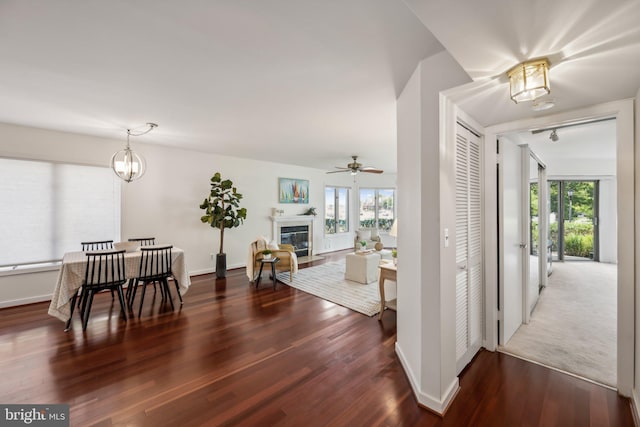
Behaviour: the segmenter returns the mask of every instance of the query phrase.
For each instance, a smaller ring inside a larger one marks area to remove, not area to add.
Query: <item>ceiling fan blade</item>
[[[329,171],[325,172],[328,174],[335,173],[350,172],[350,169],[340,169],[342,170]]]
[[[361,167],[363,168],[359,168],[360,173],[361,172],[372,173],[380,174],[383,173],[383,170],[374,168],[372,167]]]

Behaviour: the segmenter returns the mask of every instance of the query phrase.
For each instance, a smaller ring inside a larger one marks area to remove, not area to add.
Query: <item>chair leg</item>
[[[141,300],[139,308],[139,312],[138,317],[142,316],[141,315],[144,299],[145,294],[146,290],[147,284],[146,282],[142,282],[143,287],[142,288]]]
[[[84,305],[86,306],[84,312],[85,310],[83,321],[83,331],[85,331],[87,327],[88,323],[88,319],[89,317],[92,304],[94,295],[94,291],[92,290],[88,290],[88,294],[86,298],[87,300]]]
[[[127,320],[126,311],[127,304],[126,306],[125,301],[125,300],[123,291],[122,286],[118,286],[117,290],[120,303],[121,307],[122,315],[125,321]]]
[[[131,297],[133,290],[135,279],[129,279],[128,281],[126,293],[126,299],[130,306],[131,302]]]
[[[139,283],[139,281],[136,277],[136,279],[132,279],[133,283],[131,292],[129,297],[128,298],[128,302],[129,306],[133,311],[133,306],[138,287]]]
[[[168,282],[167,278],[166,277],[162,279],[162,283],[161,287],[164,287],[166,295],[169,300],[171,304],[172,310],[173,312],[175,309],[175,308],[172,297],[170,293]]]
[[[176,287],[177,292],[180,302],[181,306],[183,304],[183,300],[180,291],[178,280],[174,277],[173,279]]]

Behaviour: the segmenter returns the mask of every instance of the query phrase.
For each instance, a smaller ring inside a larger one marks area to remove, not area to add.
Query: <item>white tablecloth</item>
[[[87,257],[84,251],[73,252],[65,253],[59,273],[48,312],[48,314],[66,322],[70,316],[70,300],[78,290],[82,284],[86,270]],[[172,248],[172,271],[175,277],[179,282],[180,294],[184,295],[187,291],[190,285],[190,280],[186,264],[183,250],[175,247]],[[135,278],[138,273],[142,251],[125,252],[125,270],[127,278]]]

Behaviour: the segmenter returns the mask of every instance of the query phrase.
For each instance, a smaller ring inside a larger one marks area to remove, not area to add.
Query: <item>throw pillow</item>
[[[371,236],[370,236],[372,240],[377,240],[379,237],[379,233],[377,228],[372,228],[371,231]]]
[[[359,229],[357,232],[357,237],[358,241],[366,240],[370,240],[371,238],[371,230]]]
[[[276,242],[275,240],[271,240],[268,245],[268,249],[273,250],[279,250],[279,246]]]

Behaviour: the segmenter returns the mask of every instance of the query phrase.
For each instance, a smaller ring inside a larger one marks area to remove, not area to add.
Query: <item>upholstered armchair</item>
[[[361,249],[360,241],[364,241],[367,243],[365,249],[374,249],[377,243],[381,243],[381,239],[378,233],[378,228],[361,228],[356,231],[354,239],[354,251]]]
[[[260,271],[260,261],[263,257],[262,250],[269,249],[272,253],[272,257],[276,257],[280,259],[275,266],[277,271],[288,271],[290,274],[290,281],[294,280],[292,275],[298,272],[298,262],[294,247],[288,244],[278,244],[272,243],[268,244],[265,239],[258,239],[250,244],[249,257],[247,261],[247,275],[252,282],[258,278],[254,276]]]

